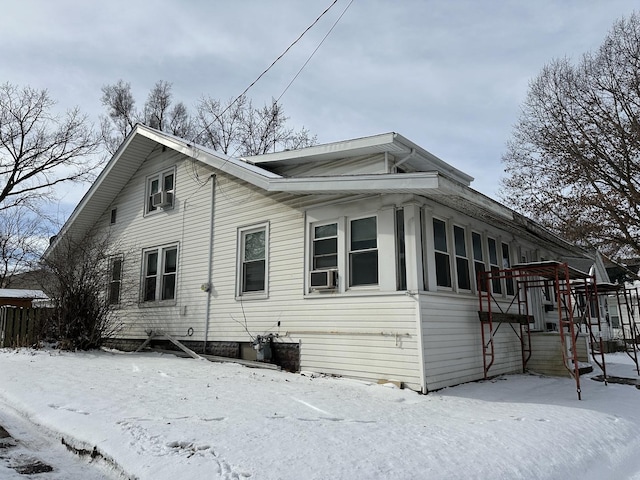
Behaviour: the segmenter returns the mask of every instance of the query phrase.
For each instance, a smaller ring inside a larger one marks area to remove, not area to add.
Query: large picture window
[[[238,277],[238,296],[262,294],[266,294],[268,281],[267,275],[268,269],[268,226],[265,224],[258,226],[243,228],[239,230],[239,254]]]
[[[447,233],[446,224],[444,221],[437,219],[433,219],[433,227],[435,254],[436,278],[437,286],[448,287],[452,287],[451,278],[450,257],[448,251]]]
[[[144,255],[143,302],[157,302],[171,300],[175,300],[176,296],[178,257],[178,248],[176,244],[171,246],[161,247],[145,250]]]
[[[350,286],[369,285],[374,285],[378,284],[378,260],[377,237],[377,218],[375,216],[359,219],[351,220],[350,225],[350,249],[349,253],[350,273]]]

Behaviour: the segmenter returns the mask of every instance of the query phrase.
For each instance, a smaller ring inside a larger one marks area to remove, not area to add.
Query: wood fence
[[[9,347],[20,347],[31,346],[38,342],[44,321],[51,311],[51,309],[45,308],[24,308],[8,306],[0,306],[0,348]]]

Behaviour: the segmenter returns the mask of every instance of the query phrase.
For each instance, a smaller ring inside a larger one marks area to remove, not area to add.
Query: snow
[[[41,429],[81,449],[96,450],[111,462],[113,475],[120,472],[122,478],[153,479],[460,479],[640,479],[640,390],[631,385],[608,384],[581,378],[583,401],[578,401],[573,379],[523,375],[502,376],[492,380],[471,383],[423,395],[387,384],[249,368],[237,364],[178,358],[170,354],[109,352],[73,353],[50,350],[0,350],[0,409],[14,409]],[[625,353],[607,355],[608,374],[637,379],[635,367]]]

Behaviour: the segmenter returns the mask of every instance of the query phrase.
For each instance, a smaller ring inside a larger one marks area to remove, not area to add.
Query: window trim
[[[433,216],[431,224],[433,241],[434,257],[434,265],[436,285],[436,290],[453,291],[454,279],[452,275],[453,271],[451,263],[450,241],[449,222],[445,219]],[[438,255],[441,255],[444,259],[446,256],[446,262],[442,265],[446,265],[448,270],[447,274],[449,285],[442,285],[439,283],[438,266]],[[444,240],[447,250],[442,250],[437,248],[436,233],[435,225],[437,221],[443,224],[445,236]]]
[[[117,307],[121,305],[122,291],[122,283],[124,263],[124,255],[120,253],[112,255],[109,258],[107,289],[107,297],[106,295],[107,304],[111,307]],[[117,301],[113,302],[112,299],[112,285],[118,283],[118,290]],[[114,279],[114,267],[117,261],[120,265],[119,278]]]
[[[377,213],[369,214],[355,216],[347,218],[346,247],[345,256],[347,267],[348,289],[379,288],[380,282],[379,244],[379,221]],[[375,251],[376,257],[376,283],[359,284],[353,285],[353,269],[352,260],[354,252],[356,255],[370,253]],[[375,240],[376,244],[373,248],[369,247],[364,249],[352,250],[352,225],[354,221],[375,218],[376,230]]]
[[[269,297],[269,261],[270,251],[269,247],[270,231],[270,223],[268,221],[241,227],[238,227],[237,231],[236,258],[236,279],[235,296],[236,300],[265,299]],[[245,237],[247,234],[259,232],[264,231],[265,238],[264,253],[264,289],[257,291],[243,291],[244,277],[244,253]]]
[[[163,211],[171,210],[175,208],[176,173],[176,167],[175,165],[150,175],[145,178],[145,195],[144,208],[145,216],[157,214]],[[164,191],[164,179],[169,176],[173,176],[172,189],[165,190],[172,195],[171,205],[164,207],[151,207],[151,199],[152,195],[161,191]],[[152,181],[157,180],[160,188],[157,192],[152,192]]]
[[[471,277],[469,250],[467,243],[467,228],[457,224],[452,225],[453,252],[455,259],[455,267],[456,283],[457,290],[466,293],[471,292],[473,283]],[[466,271],[466,279],[468,282],[468,288],[461,286],[461,278],[459,266],[460,266],[459,261],[464,262]],[[456,236],[456,231],[462,231],[462,246],[464,249],[464,255],[458,252],[458,244]]]
[[[178,276],[180,261],[180,255],[179,242],[150,247],[143,249],[142,256],[140,294],[140,305],[147,306],[167,306],[176,304],[178,295]],[[175,272],[169,272],[175,277],[174,281],[173,298],[162,299],[162,295],[165,276],[166,251],[176,250],[176,261]],[[146,285],[148,276],[147,267],[147,257],[154,252],[158,254],[156,266],[154,300],[145,300],[146,294]]]
[[[487,267],[487,263],[485,259],[485,254],[484,243],[485,245],[484,237],[481,233],[473,230],[471,230],[471,251],[473,263],[474,282],[476,286],[476,291],[484,291],[484,285],[481,285],[478,280],[480,271],[485,272]],[[479,258],[477,258],[476,253],[476,246],[474,242],[475,238],[479,239]],[[478,265],[481,265],[482,270],[477,269]],[[488,250],[488,244],[487,247]]]

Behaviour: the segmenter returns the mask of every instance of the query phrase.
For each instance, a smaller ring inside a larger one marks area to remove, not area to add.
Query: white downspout
[[[208,261],[208,275],[206,291],[207,295],[205,317],[204,346],[203,352],[206,353],[208,341],[208,334],[210,319],[210,313],[211,305],[213,266],[212,267],[213,255],[214,225],[215,217],[215,201],[216,181],[217,177],[215,173],[210,176],[212,182],[211,206],[209,250]]]

